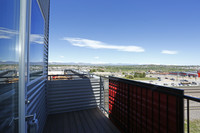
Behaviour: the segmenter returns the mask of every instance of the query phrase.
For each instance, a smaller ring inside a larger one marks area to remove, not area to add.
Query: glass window
[[[19,23],[19,0],[0,0],[0,131],[1,133],[6,132],[12,133],[17,132],[17,124],[12,121],[14,117],[18,117],[18,95],[17,97],[18,91],[18,78],[19,74],[18,72],[19,60],[18,49]]]
[[[44,53],[44,19],[42,15],[42,13],[38,4],[37,0],[32,0],[32,4],[31,19],[31,26],[30,43],[30,50],[29,61],[30,65],[29,69],[30,75],[30,80],[33,80],[37,78],[37,77],[41,77],[43,75],[44,63],[43,59]]]

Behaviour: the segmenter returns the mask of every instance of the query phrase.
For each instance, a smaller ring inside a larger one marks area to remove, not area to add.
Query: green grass
[[[146,77],[144,78],[135,78],[129,80],[157,80],[157,78]],[[125,78],[124,76],[123,78]],[[128,79],[127,77],[126,79]]]
[[[189,125],[190,123],[190,133],[200,133],[200,120],[193,120],[191,121],[190,121]],[[185,133],[187,132],[187,122],[186,120],[184,124],[185,128]]]
[[[154,78],[147,77],[143,78],[134,78],[134,80],[157,80],[157,78]]]

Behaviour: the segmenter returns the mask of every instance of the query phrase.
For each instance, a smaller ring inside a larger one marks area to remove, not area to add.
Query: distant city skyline
[[[99,64],[149,64],[176,65],[199,65],[198,58],[200,55],[199,51],[200,47],[200,1],[196,0],[187,1],[185,0],[169,0],[165,1],[153,0],[149,1],[145,0],[137,1],[119,1],[113,0],[105,1],[107,0],[95,1],[90,0],[82,1],[77,1],[70,0],[66,1],[51,1],[50,30],[49,62],[67,62]]]

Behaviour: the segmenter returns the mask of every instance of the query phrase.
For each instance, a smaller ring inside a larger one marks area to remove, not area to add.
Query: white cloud
[[[133,52],[142,52],[146,51],[141,47],[137,46],[125,46],[113,45],[107,44],[103,42],[94,40],[85,39],[81,38],[76,38],[66,37],[62,39],[65,40],[71,43],[73,46],[84,47],[96,49],[111,49],[120,51]]]
[[[2,27],[0,27],[0,39],[11,39],[14,35],[18,34],[17,31],[6,28]]]
[[[60,58],[64,58],[65,57],[61,55]]]
[[[93,57],[96,59],[99,59],[99,57],[97,56]]]
[[[11,39],[11,37],[10,36],[0,35],[0,39]]]
[[[178,51],[174,51],[166,50],[162,50],[162,52],[160,53],[165,54],[169,54],[173,55],[178,54]]]
[[[44,37],[42,35],[36,34],[31,34],[30,37],[30,42],[39,44],[43,44],[44,42]]]
[[[0,27],[0,39],[13,39],[11,38],[18,34],[19,33],[15,30],[7,29],[9,28]],[[30,41],[34,43],[41,44],[45,43],[44,42],[44,39],[43,35],[35,34],[31,34],[30,37]]]

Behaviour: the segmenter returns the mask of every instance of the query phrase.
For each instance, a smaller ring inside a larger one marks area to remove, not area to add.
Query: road
[[[200,120],[200,103],[192,101],[189,101],[190,108],[189,108],[190,110],[190,114],[189,112],[190,116],[190,120],[194,120],[196,119]],[[179,87],[177,88],[184,89],[185,96],[186,95],[187,95],[195,97],[200,98],[200,86],[192,86],[188,87]],[[185,112],[185,119],[187,119],[187,102],[188,101],[184,100]]]

